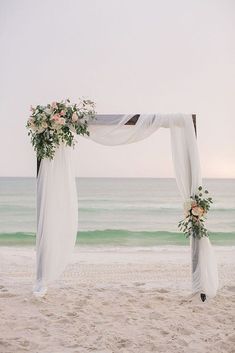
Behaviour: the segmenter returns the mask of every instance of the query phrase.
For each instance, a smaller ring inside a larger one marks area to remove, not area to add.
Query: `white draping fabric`
[[[43,293],[48,282],[57,278],[64,268],[70,256],[75,243],[77,228],[77,208],[75,180],[71,165],[71,160],[69,147],[60,147],[56,153],[53,161],[43,160],[41,164],[38,179],[38,211],[37,250],[37,280],[35,293]],[[104,145],[116,145],[127,144],[143,140],[162,127],[170,129],[171,135],[172,152],[177,184],[183,200],[185,203],[201,184],[200,166],[196,139],[191,115],[175,114],[149,114],[147,115],[140,115],[136,125],[125,125],[133,115],[99,115],[89,123],[89,139]],[[192,254],[192,271],[193,293],[202,292],[211,297],[215,296],[218,285],[218,280],[216,264],[212,247],[208,238],[191,240]]]
[[[71,148],[66,146],[60,146],[56,151],[55,156],[53,160],[45,159],[41,161],[37,184],[37,237],[36,242],[37,264],[36,284],[34,290],[34,294],[40,296],[44,295],[47,289],[47,284],[51,281],[58,278],[68,262],[75,245],[77,230],[77,198],[75,180],[75,175],[73,169],[71,158]]]
[[[182,120],[182,124],[174,122],[175,118],[170,119],[170,124],[172,151],[173,160],[177,184],[180,192],[183,199],[184,203],[190,200],[190,196],[195,194],[197,192],[198,186],[202,185],[199,156],[196,138],[192,121],[192,117],[185,115],[177,118]],[[204,293],[209,297],[215,297],[218,287],[218,278],[217,265],[213,249],[209,239],[210,238],[204,237],[200,239],[196,238],[190,238],[191,247],[192,267],[192,289],[193,293],[199,292]]]

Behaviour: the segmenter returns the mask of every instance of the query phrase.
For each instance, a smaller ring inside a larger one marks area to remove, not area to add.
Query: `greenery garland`
[[[62,143],[69,146],[74,146],[75,142],[75,134],[80,135],[89,135],[88,126],[88,121],[95,117],[94,103],[89,100],[79,100],[79,103],[75,104],[71,104],[69,99],[59,102],[53,102],[44,106],[38,104],[35,108],[31,106],[31,115],[27,122],[28,135],[31,137],[32,144],[39,160],[46,158],[53,159],[57,147]]]

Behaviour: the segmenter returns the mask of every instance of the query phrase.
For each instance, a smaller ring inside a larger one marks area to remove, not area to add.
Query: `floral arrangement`
[[[79,100],[79,104],[71,104],[69,99],[59,102],[53,102],[44,106],[38,104],[35,108],[31,106],[31,115],[27,122],[28,135],[31,136],[31,142],[37,154],[37,158],[40,160],[44,158],[54,159],[55,149],[62,143],[63,143],[69,146],[74,146],[75,140],[74,134],[83,135],[89,135],[88,126],[88,121],[90,118],[94,118],[95,114],[93,101],[87,100]]]
[[[209,211],[210,207],[213,202],[211,197],[208,197],[208,190],[203,190],[202,186],[199,185],[198,192],[195,196],[191,196],[190,201],[185,203],[185,219],[179,222],[178,226],[181,231],[183,231],[186,236],[187,237],[191,236],[195,237],[200,238],[204,236],[208,236],[208,231],[205,226],[204,222],[205,222],[207,212]]]

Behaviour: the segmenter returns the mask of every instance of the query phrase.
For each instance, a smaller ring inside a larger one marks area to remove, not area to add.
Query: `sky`
[[[203,176],[217,178],[235,178],[235,106],[234,102],[235,84],[235,0],[43,0],[0,0],[0,176],[35,176],[36,168],[35,154],[31,146],[25,127],[30,105],[46,104],[52,101],[68,98],[75,103],[81,96],[95,101],[97,113],[113,114],[118,113],[197,113],[198,140]],[[169,130],[161,129],[146,140],[131,145],[110,147],[102,146],[79,136],[75,152],[76,175],[83,177],[174,177],[174,172],[172,164]]]

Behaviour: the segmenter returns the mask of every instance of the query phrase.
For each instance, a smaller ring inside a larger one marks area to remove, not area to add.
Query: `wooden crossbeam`
[[[125,125],[135,125],[137,122],[140,115],[141,114],[137,114],[133,116]],[[196,114],[192,114],[192,118],[194,126],[195,132],[196,136],[197,134],[196,119]]]

